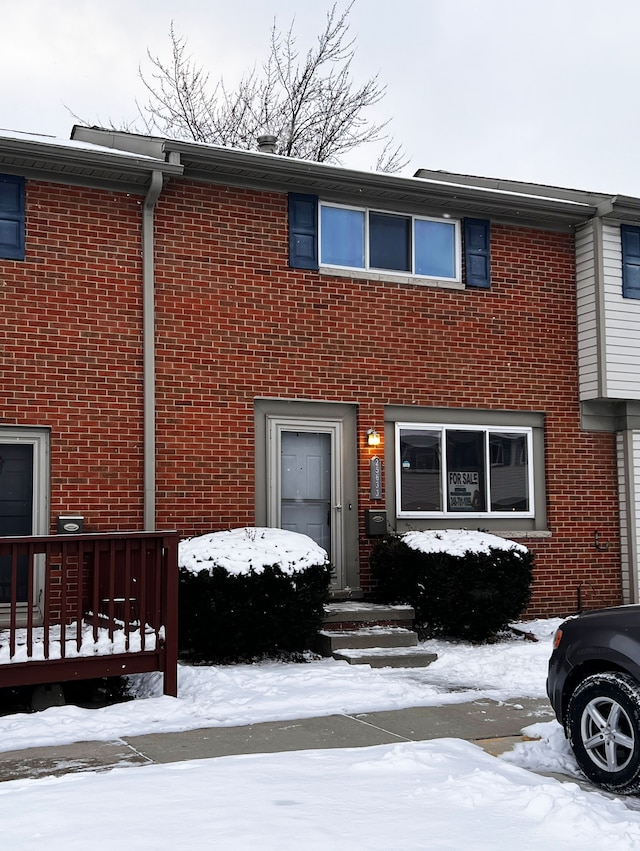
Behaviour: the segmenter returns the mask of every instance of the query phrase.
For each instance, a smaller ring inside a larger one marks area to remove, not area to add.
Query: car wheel
[[[616,792],[634,792],[640,789],[640,684],[631,676],[617,672],[606,672],[589,676],[578,685],[569,701],[566,718],[567,734],[579,767],[590,780],[608,790]]]

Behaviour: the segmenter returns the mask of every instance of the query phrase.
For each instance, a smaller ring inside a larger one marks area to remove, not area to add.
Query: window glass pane
[[[411,271],[411,218],[371,212],[369,216],[369,264],[371,268],[383,269],[399,271]]]
[[[321,255],[320,260],[322,264],[364,268],[364,231],[365,215],[363,211],[328,206],[322,205],[321,210]]]
[[[446,278],[456,278],[455,247],[455,236],[456,228],[453,223],[419,220],[415,220],[414,224],[415,232],[415,274]]]
[[[485,481],[484,432],[475,431],[447,430],[446,446],[447,456],[447,503],[449,511],[460,512],[460,511],[481,512],[486,510],[485,489]]]
[[[400,429],[400,449],[401,511],[442,511],[441,480],[441,436],[439,431]]]
[[[489,437],[491,510],[496,512],[529,511],[528,460],[527,434],[499,433],[490,432]]]

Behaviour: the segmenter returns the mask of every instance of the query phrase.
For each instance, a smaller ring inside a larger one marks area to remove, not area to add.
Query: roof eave
[[[611,198],[608,203],[600,205],[599,210],[599,214],[604,218],[617,221],[640,222],[640,199],[630,196],[617,195]]]
[[[496,191],[538,196],[550,199],[563,200],[594,206],[610,198],[609,194],[559,187],[552,185],[537,184],[521,181],[462,174],[439,170],[419,169],[414,176],[425,180],[486,188]]]
[[[195,180],[279,191],[309,192],[335,200],[361,198],[363,204],[373,199],[395,201],[400,200],[457,214],[461,212],[468,214],[543,221],[565,226],[580,223],[596,214],[596,205],[562,198],[549,198],[543,195],[527,195],[495,190],[487,187],[467,185],[453,186],[440,181],[432,182],[419,178],[359,171],[322,163],[308,162],[280,156],[171,140],[166,140],[166,151],[177,153],[184,168],[184,176]]]
[[[23,175],[32,178],[104,186],[118,186],[125,191],[144,192],[154,171],[159,171],[168,176],[179,176],[184,171],[180,165],[162,160],[102,149],[95,149],[82,145],[70,145],[62,142],[6,137],[0,137],[0,171]]]
[[[115,167],[114,175],[137,175],[138,181],[145,182],[150,170],[157,168],[170,175],[180,175],[195,180],[279,192],[307,192],[332,200],[371,206],[397,205],[399,210],[414,209],[425,214],[488,217],[508,221],[567,229],[593,217],[605,196],[568,190],[554,194],[546,187],[480,178],[471,178],[421,170],[421,177],[402,177],[385,173],[360,171],[339,166],[220,146],[76,126],[72,132],[73,140],[83,143],[76,149],[47,143],[46,147],[55,161],[68,168],[71,162],[82,162],[85,168]],[[33,142],[12,141],[26,154],[32,151]],[[437,179],[428,179],[427,174],[437,175]],[[35,144],[39,152],[46,146]]]

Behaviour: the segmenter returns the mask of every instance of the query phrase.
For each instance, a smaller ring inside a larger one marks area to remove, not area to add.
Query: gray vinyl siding
[[[578,345],[579,391],[581,400],[599,398],[598,363],[598,340],[596,268],[595,232],[594,223],[590,222],[576,232],[576,268]]]
[[[640,401],[640,300],[622,297],[622,256],[619,224],[602,222],[596,219],[581,227],[576,234],[576,283],[578,342],[579,392],[581,401],[597,399]]]

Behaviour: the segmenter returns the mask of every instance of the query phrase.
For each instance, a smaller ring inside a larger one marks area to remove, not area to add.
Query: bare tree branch
[[[187,39],[176,34],[173,22],[170,29],[171,59],[167,63],[147,50],[148,71],[138,70],[148,95],[148,102],[138,106],[139,117],[148,131],[171,137],[249,149],[255,148],[257,137],[267,131],[277,137],[277,152],[281,155],[338,164],[343,156],[364,145],[382,144],[383,148],[376,162],[377,169],[394,172],[406,165],[402,149],[385,133],[389,122],[376,123],[368,117],[369,110],[382,100],[386,92],[376,75],[360,86],[354,84],[351,65],[355,54],[355,39],[349,37],[349,17],[354,0],[340,14],[335,3],[327,13],[325,27],[312,47],[302,57],[297,48],[293,22],[284,34],[274,21],[271,29],[269,54],[259,71],[254,68],[247,72],[233,89],[226,88],[223,77],[211,84],[210,74],[187,53]]]

